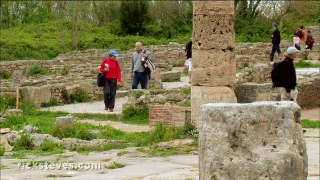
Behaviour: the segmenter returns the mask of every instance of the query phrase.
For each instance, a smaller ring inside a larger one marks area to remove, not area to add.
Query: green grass
[[[118,162],[113,162],[113,164],[108,166],[105,166],[105,168],[110,169],[116,169],[125,167],[125,164],[117,163]]]
[[[128,107],[123,110],[123,114],[121,118],[121,121],[126,123],[130,123],[144,125],[149,123],[149,111],[147,105],[143,105],[141,109],[137,109],[131,106]]]
[[[50,102],[43,102],[41,105],[41,107],[48,107],[55,106],[59,105],[59,103],[56,98],[52,98],[48,101]]]
[[[2,146],[0,146],[0,156],[3,156],[5,152],[5,148]]]
[[[167,78],[164,78],[162,82],[179,82],[179,80],[176,80],[170,77],[165,77]]]
[[[191,100],[185,100],[187,101],[183,101],[180,105],[180,106],[185,107],[191,107]]]
[[[8,109],[14,108],[16,103],[15,101],[16,101],[15,97],[14,96],[6,95],[1,95],[0,98],[0,112],[2,112]]]
[[[0,75],[0,80],[3,79],[10,79],[12,75],[11,74],[9,71],[5,70],[1,72]]]
[[[320,64],[316,64],[312,63],[302,60],[300,60],[300,61],[295,63],[295,67],[298,68],[316,68],[320,67]]]
[[[305,128],[320,128],[320,121],[314,121],[306,119],[305,119],[301,121],[302,127]]]
[[[29,67],[28,70],[28,75],[32,76],[35,75],[44,75],[48,74],[48,70],[47,70],[44,68],[38,65],[33,65]]]
[[[119,152],[118,151],[117,156],[122,156],[128,153],[128,151],[120,151],[122,152]]]

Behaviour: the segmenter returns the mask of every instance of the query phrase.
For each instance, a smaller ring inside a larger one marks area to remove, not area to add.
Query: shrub
[[[243,64],[243,68],[248,68],[250,64],[248,63],[250,62],[246,62]]]
[[[56,126],[54,127],[52,135],[61,139],[64,138],[77,138],[86,140],[90,140],[94,138],[92,134],[90,133],[90,129],[84,124],[75,123],[70,127],[60,127]]]
[[[5,152],[5,148],[2,146],[0,146],[0,156],[3,156]]]
[[[0,79],[10,79],[11,77],[11,73],[9,71],[5,70],[4,71],[0,73]]]
[[[108,166],[104,166],[108,169],[113,169],[122,168],[126,165],[119,163],[113,162],[113,164]]]
[[[191,88],[181,88],[181,92],[186,95],[189,96],[191,95]]]
[[[64,64],[63,69],[61,73],[62,76],[65,76],[69,74],[69,66],[65,65]]]
[[[121,118],[122,121],[130,123],[141,124],[147,124],[149,119],[149,110],[147,105],[145,104],[141,107],[143,108],[135,108],[132,106],[130,106],[126,108],[123,110],[123,114]]]
[[[167,77],[163,79],[163,82],[174,82],[179,80],[175,80],[171,77]]]
[[[31,150],[33,148],[33,144],[31,139],[30,138],[28,134],[22,134],[19,140],[18,138],[17,140],[14,144],[14,149],[17,150]]]
[[[7,109],[14,108],[15,106],[15,102],[16,100],[14,96],[5,95],[1,95],[3,96],[0,96],[0,112],[5,110]]]
[[[28,72],[28,74],[32,76],[35,75],[44,75],[46,74],[46,70],[42,67],[38,65],[31,65],[33,66],[29,67]]]
[[[69,98],[68,96],[68,101],[67,101],[68,103],[83,102],[87,102],[91,101],[91,97],[89,95],[87,91],[80,88],[76,88],[74,92],[70,94]]]
[[[43,102],[41,105],[41,107],[46,107],[55,106],[59,104],[59,103],[56,98],[52,98],[48,101],[50,102]]]
[[[183,101],[180,105],[180,106],[185,107],[191,107],[191,101],[190,100],[187,100]]]
[[[46,140],[41,144],[40,149],[41,151],[45,151],[49,152],[50,150],[50,152],[55,151],[60,151],[60,152],[64,150],[62,149],[64,149],[62,145],[56,143],[50,140]]]
[[[180,138],[188,138],[186,137],[192,138],[196,138],[197,136],[197,131],[193,125],[191,124],[187,124],[183,127],[166,127],[161,124],[158,123],[155,127],[155,128],[151,133],[150,131],[149,142],[152,144],[164,141],[168,141]]]
[[[139,90],[134,90],[136,91],[132,91],[134,99],[135,98],[136,99],[140,97],[144,94],[144,92]]]

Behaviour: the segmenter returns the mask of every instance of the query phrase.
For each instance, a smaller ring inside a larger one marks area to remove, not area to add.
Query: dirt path
[[[315,108],[306,110],[302,110],[301,116],[301,120],[302,119],[316,120],[319,121],[320,119],[320,107]]]

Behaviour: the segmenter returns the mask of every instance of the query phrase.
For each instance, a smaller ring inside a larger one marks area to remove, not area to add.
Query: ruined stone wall
[[[236,98],[232,88],[234,87],[236,70],[234,56],[235,44],[234,37],[235,39],[234,23],[235,19],[234,10],[234,3],[231,1],[195,1],[193,4],[193,44],[192,48],[193,52],[193,69],[191,81],[192,86],[191,93],[191,110],[192,122],[197,125],[200,117],[200,105],[211,102],[236,102]]]
[[[249,103],[259,101],[280,101],[280,92],[276,89],[272,89],[272,83],[262,83],[248,82],[244,82],[246,83],[237,84],[235,88],[235,92],[237,99],[237,103]],[[297,103],[303,108],[309,108],[320,107],[320,76],[319,75],[315,76],[309,77],[304,77],[299,79],[297,88],[299,93],[298,94]]]
[[[154,126],[159,123],[166,126],[183,126],[191,122],[190,107],[182,107],[170,105],[150,105],[149,108],[149,126]]]
[[[199,170],[200,180],[213,179],[224,179],[228,180],[235,179],[284,179],[301,180],[307,178],[308,170],[308,162],[306,144],[303,135],[302,128],[300,121],[301,109],[296,103],[290,102],[259,102],[249,104],[227,103],[222,103],[206,104],[201,107],[201,120],[199,124]]]

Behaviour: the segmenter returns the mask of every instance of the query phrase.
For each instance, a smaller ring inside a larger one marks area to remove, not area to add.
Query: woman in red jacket
[[[117,85],[120,85],[121,81],[121,72],[119,64],[117,60],[115,59],[118,57],[118,53],[114,50],[110,50],[108,53],[109,57],[104,59],[101,64],[100,69],[101,72],[105,74],[105,78],[106,78],[105,84],[103,88],[104,96],[105,110],[109,110],[112,113],[115,105],[115,100]]]

